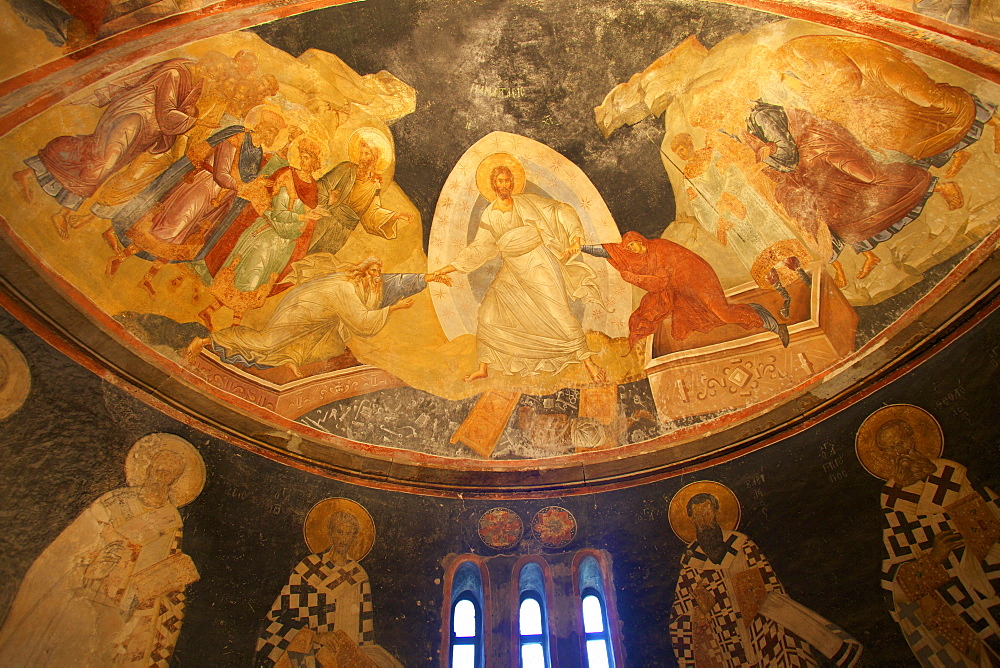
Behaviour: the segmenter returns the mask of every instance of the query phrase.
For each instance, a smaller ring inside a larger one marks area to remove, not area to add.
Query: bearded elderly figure
[[[988,487],[977,491],[969,481],[965,466],[943,458],[932,458],[923,453],[913,426],[906,419],[890,419],[880,426],[875,435],[875,445],[889,463],[888,478],[880,496],[884,515],[883,540],[887,554],[883,562],[882,585],[891,595],[892,613],[921,666],[987,666],[1000,664],[1000,596],[996,595],[1000,580],[1000,501]]]
[[[196,498],[204,482],[204,463],[189,442],[170,434],[153,434],[140,439],[130,451],[126,465],[127,486],[110,491],[93,502],[42,552],[25,575],[0,631],[0,666],[167,666],[181,631],[185,608],[185,587],[199,579],[197,567],[181,548],[183,521],[177,508]]]
[[[679,666],[819,666],[823,656],[834,666],[855,666],[862,652],[862,646],[838,626],[789,597],[762,550],[745,534],[720,526],[720,500],[715,494],[703,492],[692,495],[682,511],[693,525],[695,541],[688,543],[681,562],[669,627],[674,652]]]
[[[211,340],[214,350],[226,363],[265,368],[288,364],[298,376],[300,366],[326,360],[344,354],[347,340],[355,336],[372,337],[385,326],[390,313],[412,306],[411,297],[424,289],[428,281],[451,282],[445,277],[417,274],[382,274],[382,261],[374,256],[356,265],[338,265],[332,256],[322,254],[308,257],[296,267],[296,276],[301,282],[284,296],[265,325],[259,329],[238,325],[212,333]]]

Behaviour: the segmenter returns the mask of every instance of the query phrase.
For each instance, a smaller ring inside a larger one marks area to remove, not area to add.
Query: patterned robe
[[[883,540],[887,553],[883,566],[882,585],[889,593],[892,613],[916,657],[923,666],[969,666],[988,665],[1000,655],[1000,561],[1000,500],[987,488],[982,495],[974,489],[967,478],[965,466],[940,458],[935,473],[912,485],[903,487],[891,480],[882,488],[881,499],[884,516]],[[964,540],[964,546],[952,552],[943,564],[935,564],[930,557],[934,536],[946,530],[957,531]]]
[[[272,605],[256,647],[258,666],[314,667],[338,663],[324,662],[324,653],[329,653],[338,658],[346,653],[351,654],[349,647],[344,647],[338,656],[315,635],[330,632],[338,633],[338,646],[348,645],[361,646],[374,644],[372,599],[369,580],[365,571],[357,562],[350,560],[338,567],[323,554],[311,554],[304,558],[296,567]],[[356,653],[352,658],[356,661],[364,661]]]
[[[106,666],[110,665],[167,666],[179,635],[184,613],[184,587],[199,578],[191,559],[181,552],[182,519],[172,504],[152,509],[141,503],[135,488],[121,488],[103,495],[66,528],[38,558],[24,578],[0,634],[0,665],[41,665]],[[112,553],[118,556],[112,567],[101,570],[100,561]]]
[[[738,532],[722,531],[727,550],[720,564],[711,560],[696,541],[689,545],[681,561],[682,569],[677,583],[670,625],[671,639],[679,666],[717,667],[768,666],[819,666],[814,650],[818,650],[837,665],[854,665],[861,653],[861,646],[836,626],[790,599],[761,550],[746,536]]]

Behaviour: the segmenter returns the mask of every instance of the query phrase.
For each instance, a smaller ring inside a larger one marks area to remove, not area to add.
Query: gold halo
[[[260,121],[260,116],[265,110],[279,116],[287,127],[288,120],[282,110],[278,107],[272,104],[265,104],[254,106],[246,115],[243,124],[244,128],[251,130],[255,129]]]
[[[194,500],[201,492],[205,482],[206,474],[204,462],[200,454],[190,442],[176,435],[167,433],[154,433],[143,437],[136,441],[128,453],[125,464],[125,475],[129,486],[137,486],[143,482],[145,472],[155,454],[162,450],[167,450],[179,456],[184,461],[185,467],[183,472],[170,488],[169,497],[174,506],[180,507]]]
[[[358,164],[360,159],[360,142],[363,141],[379,151],[379,157],[375,168],[377,173],[381,174],[385,172],[393,160],[394,154],[391,141],[384,133],[373,127],[368,126],[359,128],[352,133],[348,143],[348,155],[351,162]]]
[[[359,531],[354,543],[348,552],[348,556],[355,561],[360,561],[371,551],[375,538],[375,526],[372,517],[362,505],[350,499],[335,497],[322,500],[315,504],[309,512],[303,525],[303,533],[306,544],[313,553],[321,553],[328,549],[331,543],[328,532],[327,521],[332,514],[340,511],[348,513],[355,517],[359,524]]]
[[[690,499],[699,493],[707,493],[712,495],[719,501],[719,509],[717,515],[718,523],[722,529],[732,531],[737,529],[741,516],[741,509],[740,504],[734,493],[727,487],[720,483],[712,481],[695,481],[681,488],[671,499],[668,512],[669,523],[675,534],[685,543],[692,543],[696,538],[696,531],[693,522],[687,514],[687,505]]]
[[[273,143],[267,148],[272,151],[277,151],[284,147],[288,142],[289,134],[288,124],[288,119],[280,108],[272,104],[265,103],[252,108],[246,115],[244,119],[243,125],[245,129],[253,132],[256,128],[260,121],[260,117],[263,111],[271,112],[279,116],[282,120],[284,124],[277,134]]]
[[[289,165],[295,169],[300,169],[300,144],[304,141],[310,141],[317,145],[319,149],[318,161],[319,165],[316,171],[312,173],[315,178],[327,172],[330,151],[326,143],[314,136],[306,134],[302,134],[292,142],[288,152],[288,159]]]
[[[492,186],[490,177],[494,168],[501,165],[507,166],[511,171],[514,177],[514,187],[511,194],[518,194],[523,191],[526,180],[524,167],[516,157],[507,153],[495,153],[488,156],[481,161],[476,174],[476,183],[480,192],[487,200],[492,201],[496,198],[496,194]]]
[[[29,393],[31,384],[31,376],[28,364],[23,355],[17,347],[5,337],[0,336],[0,420],[8,417],[18,410],[24,403]]]
[[[943,451],[943,431],[934,416],[924,409],[910,404],[893,404],[876,410],[866,418],[858,430],[855,443],[856,453],[861,464],[872,476],[888,481],[893,475],[893,464],[878,447],[875,438],[878,431],[888,420],[899,419],[906,421],[913,429],[917,450],[930,459],[938,459]]]

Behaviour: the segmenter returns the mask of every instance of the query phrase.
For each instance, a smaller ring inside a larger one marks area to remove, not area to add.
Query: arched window
[[[451,668],[478,668],[483,664],[479,659],[482,653],[482,632],[481,611],[475,600],[467,592],[456,601],[452,609],[451,632]]]
[[[583,591],[582,602],[582,613],[584,629],[586,661],[588,668],[610,668],[614,666],[611,641],[605,603],[599,593],[593,589]]]
[[[588,554],[578,561],[577,572],[578,576],[577,587],[580,598],[580,610],[582,623],[585,664],[588,668],[614,668],[616,654],[605,584],[605,575],[602,569],[602,564],[594,554]]]
[[[523,565],[518,575],[519,603],[517,619],[518,627],[518,651],[521,668],[548,668],[550,664],[548,622],[547,617],[544,574],[539,564],[535,562],[528,562]]]
[[[449,628],[448,665],[452,668],[482,668],[485,664],[484,636],[485,616],[483,577],[479,566],[475,561],[468,560],[460,563],[453,573],[451,579],[451,602],[449,620]]]

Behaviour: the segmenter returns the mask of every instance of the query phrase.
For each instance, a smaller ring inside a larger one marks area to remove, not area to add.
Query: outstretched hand
[[[389,309],[390,312],[397,310],[410,308],[413,304],[413,298],[409,297],[402,300],[390,306]]]
[[[429,273],[424,275],[425,282],[429,283],[432,282],[439,282],[449,287],[453,286],[452,285],[452,281],[450,277],[446,275],[433,272],[435,273]]]
[[[570,245],[560,256],[560,259],[565,262],[576,255],[580,253],[581,249],[581,243],[579,239],[575,239]]]

